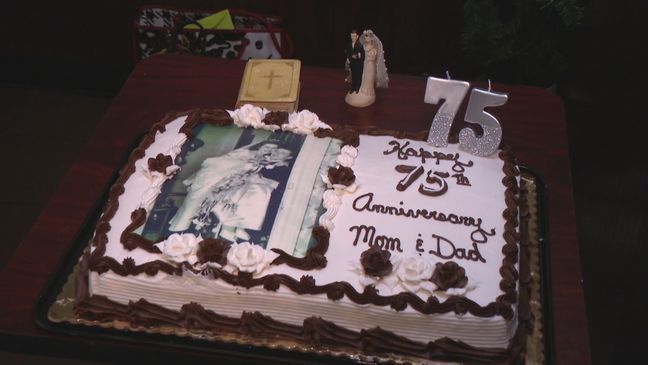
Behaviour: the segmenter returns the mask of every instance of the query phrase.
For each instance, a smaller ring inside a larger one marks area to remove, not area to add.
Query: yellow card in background
[[[208,16],[197,21],[204,29],[214,29],[233,30],[234,28],[233,21],[228,9],[226,9],[216,13]],[[193,24],[189,24],[184,27],[184,29],[200,29],[197,25]]]

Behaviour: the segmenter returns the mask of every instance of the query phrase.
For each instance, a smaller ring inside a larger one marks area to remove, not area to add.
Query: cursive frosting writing
[[[471,241],[478,243],[486,243],[489,236],[493,236],[497,233],[493,227],[489,230],[482,227],[482,219],[469,216],[464,216],[453,213],[445,213],[434,210],[422,209],[415,209],[404,207],[402,200],[398,207],[376,203],[374,201],[374,193],[368,192],[355,198],[352,204],[352,208],[358,212],[369,212],[379,214],[391,215],[417,219],[433,220],[457,225],[461,225],[475,228],[470,234]]]
[[[433,244],[427,244],[421,237],[419,233],[415,243],[415,250],[419,255],[426,252],[442,259],[455,259],[472,261],[485,263],[486,261],[480,251],[477,243],[473,241],[472,248],[468,249],[457,247],[453,242],[446,238],[436,234],[431,234]],[[375,248],[391,252],[403,253],[402,242],[401,238],[379,234],[375,226],[368,226],[363,224],[351,226],[348,231],[356,233],[352,243],[355,247],[361,242],[366,244],[371,248]],[[428,247],[427,250],[424,246]]]
[[[430,152],[421,147],[422,148],[416,149],[408,146],[410,145],[409,140],[402,144],[401,141],[393,140],[388,143],[393,148],[390,150],[385,150],[382,154],[387,155],[395,153],[398,159],[403,160],[407,160],[411,157],[416,158],[420,158],[422,164],[425,164],[428,159],[434,160],[436,165],[439,165],[441,161],[453,161],[452,171],[459,173],[463,173],[466,167],[473,167],[473,161],[463,162],[459,160],[460,153],[448,154],[437,151]]]
[[[443,259],[459,259],[486,263],[486,261],[479,250],[477,242],[472,241],[472,248],[467,250],[464,248],[458,248],[453,242],[446,238],[432,233],[432,237],[434,241],[433,247],[427,251],[428,253]],[[416,241],[416,249],[419,253],[426,252],[423,247],[424,241],[419,237]]]

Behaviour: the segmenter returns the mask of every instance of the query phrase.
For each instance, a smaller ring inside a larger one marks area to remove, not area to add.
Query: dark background
[[[343,68],[343,48],[351,28],[372,28],[383,42],[390,73],[442,76],[447,69],[456,79],[528,84],[550,89],[564,99],[567,115],[573,181],[592,360],[593,364],[631,364],[644,358],[642,348],[648,321],[644,302],[646,242],[648,219],[648,157],[643,113],[645,52],[648,41],[642,21],[648,17],[648,5],[630,1],[564,1],[582,6],[582,17],[573,25],[565,25],[559,16],[567,11],[556,1],[484,1],[476,12],[471,1],[189,1],[155,1],[185,8],[236,8],[285,17],[284,25],[294,42],[294,56],[307,65]],[[4,236],[0,244],[0,269],[5,265],[101,118],[134,65],[132,50],[132,23],[142,2],[118,0],[102,2],[71,0],[44,2],[11,1],[0,7],[0,104],[5,113],[0,119],[1,152],[5,166],[0,191],[0,229]],[[37,348],[32,355],[10,353],[11,349],[0,346],[2,363],[48,363],[55,360],[38,356]]]

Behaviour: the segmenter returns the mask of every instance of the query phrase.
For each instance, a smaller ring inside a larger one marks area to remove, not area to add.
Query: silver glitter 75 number
[[[448,137],[453,120],[470,86],[469,82],[454,80],[428,77],[424,100],[425,103],[434,104],[438,104],[442,98],[446,100],[439,108],[433,120],[428,137],[427,143],[437,147],[444,147],[448,145]]]
[[[471,154],[482,157],[489,156],[496,152],[502,139],[502,129],[498,120],[492,115],[483,110],[490,106],[500,106],[505,104],[507,100],[507,95],[494,93],[485,90],[477,89],[473,89],[469,99],[466,113],[464,119],[468,122],[479,124],[483,130],[483,135],[478,138],[473,130],[469,128],[463,128],[459,134],[459,147]]]
[[[471,123],[479,124],[482,128],[484,133],[481,137],[477,137],[473,130],[469,128],[463,128],[459,134],[459,144],[460,148],[476,156],[489,156],[496,152],[502,139],[502,130],[499,121],[492,115],[486,112],[483,108],[504,105],[507,101],[507,94],[491,93],[489,81],[489,90],[473,89],[470,96],[464,120]],[[434,118],[429,133],[427,143],[437,147],[444,147],[448,145],[448,137],[453,120],[470,86],[469,82],[428,77],[424,101],[431,104],[438,104],[441,99],[445,99]]]

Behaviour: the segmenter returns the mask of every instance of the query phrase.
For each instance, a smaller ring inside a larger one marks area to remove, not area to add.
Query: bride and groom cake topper
[[[382,43],[372,30],[364,30],[361,35],[357,30],[350,31],[350,41],[345,49],[346,57],[346,67],[349,72],[346,81],[350,83],[350,88],[345,97],[345,101],[350,105],[356,107],[364,107],[372,105],[375,101],[376,96],[375,92],[375,88],[387,88],[389,80],[386,67]]]

